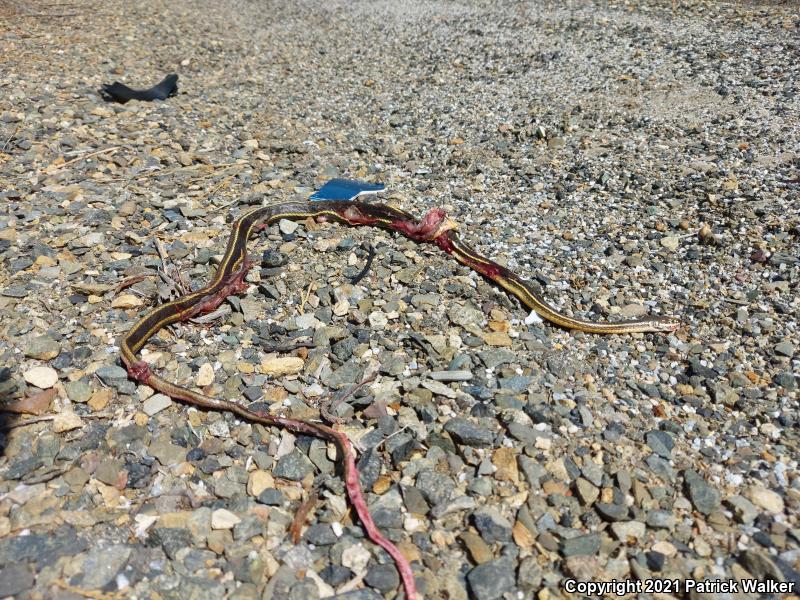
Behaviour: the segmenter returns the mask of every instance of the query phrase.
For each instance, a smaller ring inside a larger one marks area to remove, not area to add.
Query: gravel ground
[[[333,410],[361,449],[362,479],[377,523],[411,560],[425,599],[564,598],[567,580],[769,580],[800,584],[800,486],[798,448],[800,164],[798,18],[794,3],[643,2],[185,2],[0,3],[0,392],[4,432],[0,437],[0,598],[315,598],[402,598],[394,565],[351,518],[330,451],[322,442],[188,408],[127,379],[117,360],[116,340],[147,307],[204,283],[225,243],[230,221],[248,205],[306,197],[328,177],[343,176],[386,182],[390,200],[416,213],[444,205],[476,247],[539,283],[545,295],[569,314],[611,319],[648,313],[675,314],[685,325],[674,334],[605,337],[567,332],[527,318],[519,304],[437,251],[383,232],[330,225],[276,225],[252,245],[263,260],[248,294],[229,300],[229,314],[212,324],[176,326],[150,343],[146,357],[168,379],[309,420]],[[164,102],[107,105],[95,91],[104,82],[149,87],[171,71],[180,74],[179,95]],[[288,528],[313,489],[320,496],[296,544]],[[744,598],[753,594],[688,592],[685,586],[639,597]],[[370,243],[377,254],[367,277],[355,286],[348,281],[364,267]],[[377,380],[343,400],[354,384],[373,373]],[[315,346],[278,353],[275,346],[307,342]]]

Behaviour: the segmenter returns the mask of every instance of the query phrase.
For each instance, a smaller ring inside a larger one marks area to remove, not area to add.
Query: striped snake
[[[559,326],[591,333],[671,332],[678,328],[679,322],[674,318],[659,316],[613,322],[598,322],[578,319],[565,315],[544,300],[529,284],[508,269],[484,257],[460,239],[455,230],[456,224],[440,209],[433,209],[419,221],[403,210],[386,205],[351,201],[320,201],[316,202],[284,202],[256,208],[245,213],[234,223],[224,256],[212,280],[203,288],[152,309],[137,321],[120,342],[121,357],[131,377],[173,398],[208,409],[229,411],[248,421],[285,428],[296,433],[319,437],[335,443],[342,453],[344,479],[349,498],[371,540],[385,549],[393,558],[400,574],[407,599],[412,600],[416,597],[415,581],[410,565],[399,549],[380,534],[371,517],[360,487],[359,476],[350,442],[344,433],[321,423],[303,421],[252,410],[234,401],[214,398],[168,381],[153,373],[146,362],[137,358],[137,353],[153,335],[167,326],[214,310],[230,295],[244,292],[248,286],[243,280],[253,261],[247,256],[247,243],[252,233],[259,231],[281,219],[296,220],[310,218],[333,221],[353,226],[368,225],[398,231],[414,241],[434,243],[458,261],[491,280],[517,298],[530,309]]]

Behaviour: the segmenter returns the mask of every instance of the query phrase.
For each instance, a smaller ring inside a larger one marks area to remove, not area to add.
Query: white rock
[[[388,318],[386,314],[381,311],[373,311],[368,317],[369,322],[372,328],[380,330],[384,329],[388,323]]]
[[[152,416],[172,405],[172,399],[163,394],[155,394],[143,402],[143,412],[149,416]]]
[[[670,236],[666,236],[660,239],[660,243],[663,247],[669,249],[667,250],[675,251],[679,248],[680,240],[678,237]]]
[[[242,520],[233,513],[225,509],[218,509],[212,512],[211,525],[213,529],[217,530],[224,529],[231,529]]]
[[[281,219],[279,222],[279,227],[280,231],[284,234],[291,234],[295,232],[298,227],[298,223],[285,219]]]
[[[277,376],[292,374],[300,372],[303,369],[304,363],[303,359],[296,357],[278,357],[274,358],[267,358],[260,364],[260,369],[263,374]]]
[[[54,417],[52,429],[54,433],[59,433],[68,431],[79,428],[84,424],[80,416],[72,412],[63,412],[58,414]]]
[[[536,323],[543,323],[543,319],[535,311],[531,311],[528,316],[523,320],[526,325],[538,324]]]
[[[214,381],[214,371],[213,366],[209,363],[205,363],[201,365],[195,382],[198,387],[202,387],[206,386],[210,384]]]
[[[749,488],[747,492],[746,497],[758,506],[773,514],[778,514],[783,512],[784,508],[784,501],[780,495],[760,485],[754,485]]]
[[[23,375],[26,382],[39,388],[44,389],[48,389],[54,386],[58,380],[58,374],[54,369],[48,366],[38,366],[26,371]]]
[[[333,311],[334,315],[339,316],[345,316],[349,311],[350,307],[350,303],[345,299],[336,303],[333,307]]]
[[[307,313],[297,316],[295,320],[296,324],[299,329],[316,328],[323,324],[317,319],[313,313]]]
[[[366,566],[370,559],[370,553],[361,544],[357,544],[344,549],[341,556],[341,561],[342,565],[350,569],[355,573],[361,572]]]

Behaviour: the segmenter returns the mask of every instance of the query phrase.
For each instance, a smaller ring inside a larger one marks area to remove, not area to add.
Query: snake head
[[[681,322],[677,318],[666,316],[653,316],[650,320],[651,331],[658,332],[672,332],[677,330],[681,326]]]

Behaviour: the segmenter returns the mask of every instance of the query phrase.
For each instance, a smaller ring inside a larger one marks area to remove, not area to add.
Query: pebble
[[[455,382],[468,381],[473,378],[472,372],[465,370],[453,370],[451,371],[433,371],[429,373],[429,377],[435,381],[448,382]]]
[[[39,336],[31,340],[27,345],[25,349],[25,356],[40,360],[49,360],[55,358],[61,351],[61,344],[48,336]]]
[[[479,565],[473,568],[467,575],[470,590],[475,600],[495,600],[514,587],[515,582],[514,564],[510,558],[503,557]]]
[[[303,369],[305,363],[303,359],[298,357],[276,357],[263,360],[260,365],[260,372],[266,375],[270,375],[276,377],[298,373]]]
[[[463,417],[457,417],[449,420],[443,428],[454,438],[456,442],[469,446],[482,447],[490,446],[494,439],[494,435],[489,431],[476,425]]]
[[[303,454],[296,449],[278,460],[273,470],[273,476],[294,481],[299,481],[312,472],[314,468],[310,460]]]
[[[221,509],[214,510],[211,515],[211,527],[215,530],[228,530],[232,529],[241,522],[241,519],[235,514],[224,508],[219,508]]]
[[[58,374],[52,367],[46,366],[38,366],[25,371],[24,376],[25,381],[41,389],[48,389],[54,386],[58,380]]]
[[[213,366],[209,363],[205,363],[200,366],[195,380],[195,384],[199,387],[204,387],[213,383],[215,377],[214,370]]]
[[[83,379],[65,383],[65,389],[67,393],[67,397],[73,402],[78,403],[85,403],[92,397],[92,389],[88,382]]]
[[[156,394],[145,400],[142,406],[143,412],[149,416],[152,416],[164,410],[173,404],[172,399],[163,394]]]
[[[684,473],[684,479],[686,491],[689,499],[697,510],[703,514],[708,515],[718,509],[720,505],[720,497],[719,492],[715,490],[707,484],[705,480],[692,470],[686,470]]]
[[[783,499],[779,494],[760,485],[754,485],[747,489],[746,496],[754,505],[762,508],[768,512],[774,514],[781,514],[784,510],[784,503]]]
[[[281,232],[286,235],[290,235],[294,233],[300,225],[297,222],[285,219],[281,219],[278,224]]]

